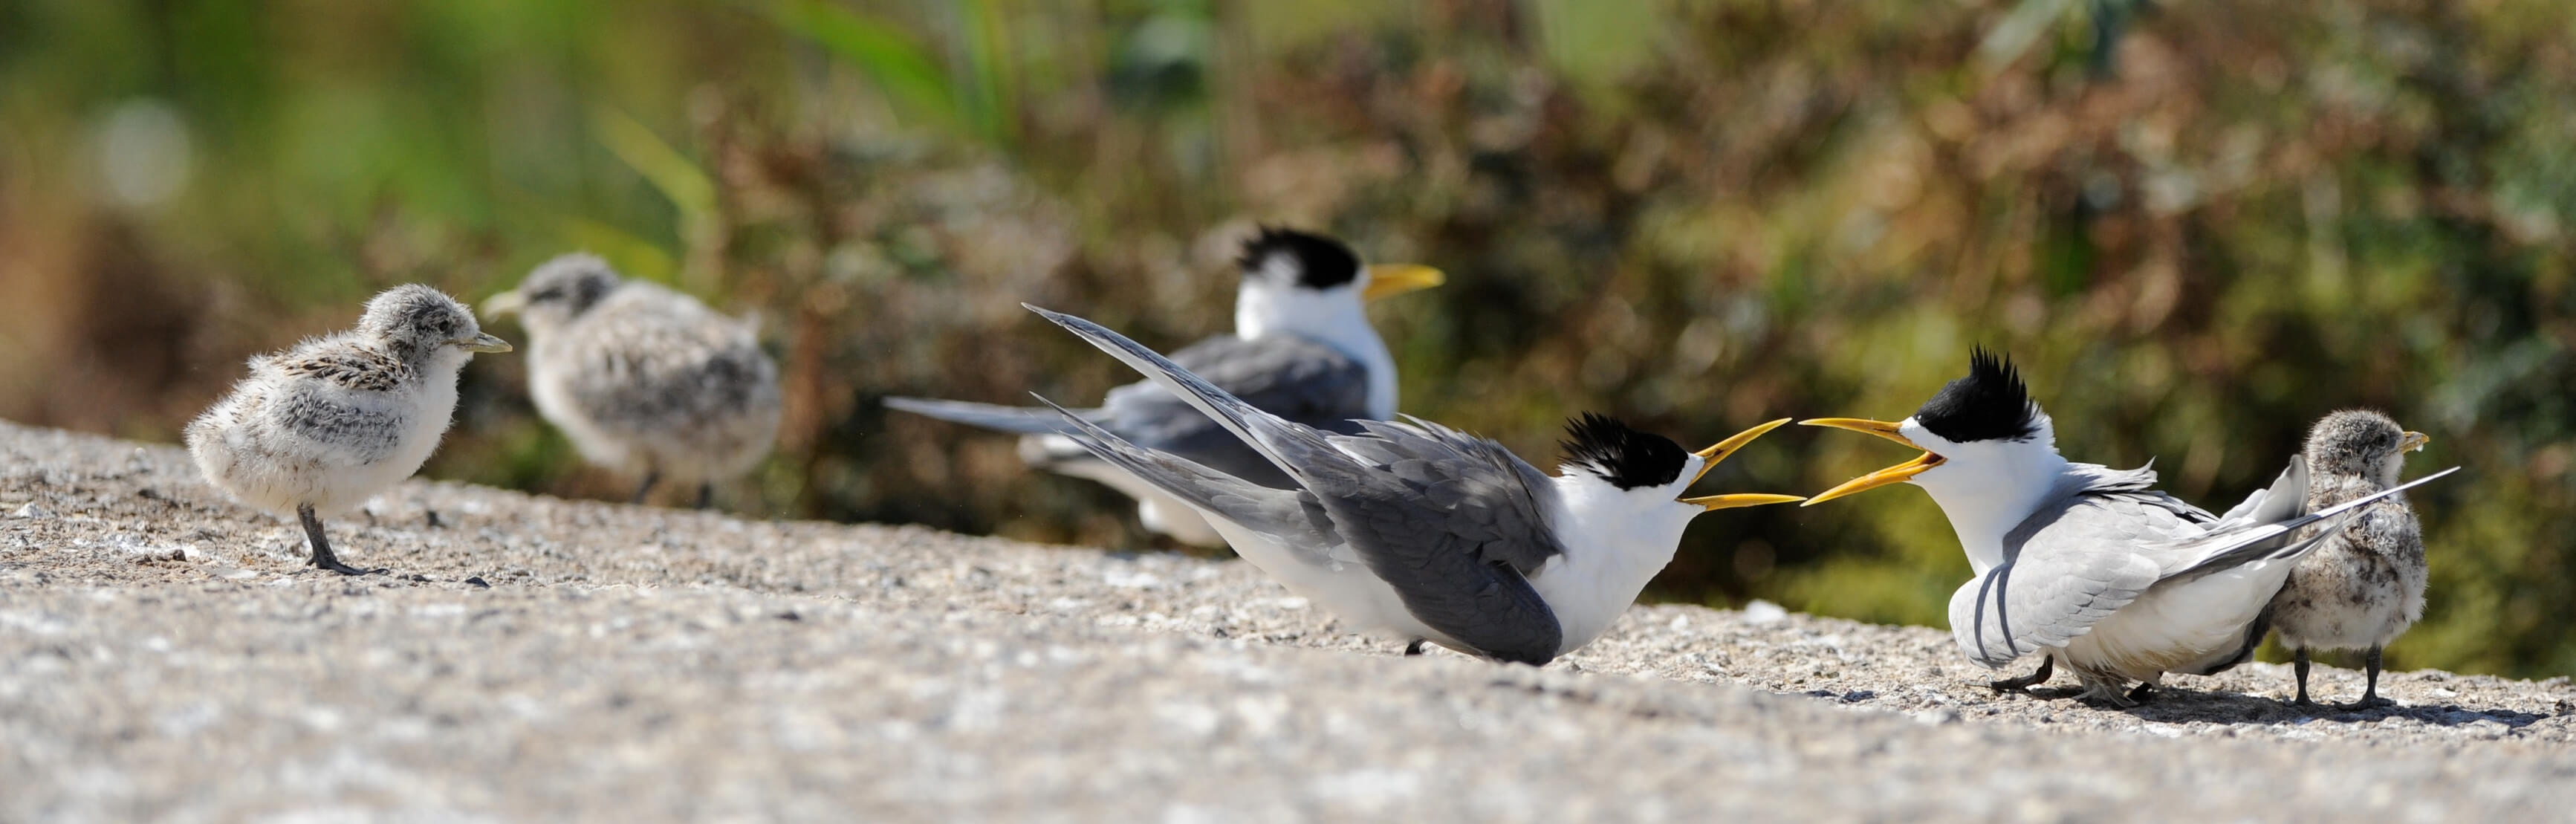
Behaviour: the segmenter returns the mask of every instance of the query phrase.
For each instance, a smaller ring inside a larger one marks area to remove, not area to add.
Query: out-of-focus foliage
[[[2272,477],[2318,414],[2375,405],[2436,438],[2411,469],[2471,468],[2418,496],[2435,569],[2427,622],[2390,651],[2393,664],[2532,674],[2576,670],[2576,546],[2576,19],[2559,0],[2225,4],[1978,0],[1962,2],[1181,2],[897,1],[281,3],[15,0],[0,11],[0,416],[165,440],[238,374],[242,358],[345,323],[372,289],[421,280],[479,300],[554,253],[581,248],[764,321],[792,395],[781,449],[763,472],[720,497],[749,514],[913,522],[1041,540],[1151,547],[1108,491],[1019,469],[1010,441],[881,411],[883,394],[1084,402],[1132,375],[1016,308],[1024,300],[1084,314],[1168,348],[1228,326],[1230,244],[1257,220],[1341,233],[1372,258],[1441,265],[1451,285],[1387,302],[1376,314],[1404,369],[1405,409],[1547,455],[1563,415],[1602,409],[1699,445],[1771,416],[1904,416],[1984,343],[2014,352],[2077,459],[2158,466],[2178,494],[2223,505]],[[1901,488],[1819,506],[1729,511],[1701,519],[1654,594],[1717,603],[1759,596],[1834,615],[1933,624],[1967,568],[1935,506]],[[470,368],[457,426],[427,474],[571,495],[614,496],[624,485],[582,466],[523,400],[520,362],[505,354]],[[1705,482],[1708,489],[1810,492],[1906,455],[1872,438],[1797,428],[1772,434]]]

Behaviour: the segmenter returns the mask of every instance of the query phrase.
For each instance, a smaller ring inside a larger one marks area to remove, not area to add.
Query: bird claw
[[[2390,707],[2396,703],[2392,700],[2384,697],[2374,696],[2368,696],[2352,702],[2332,705],[2337,711],[2351,712]]]
[[[316,568],[349,576],[359,576],[379,574],[388,572],[390,568],[380,568],[368,569],[353,567],[335,560],[328,563],[317,563]]]

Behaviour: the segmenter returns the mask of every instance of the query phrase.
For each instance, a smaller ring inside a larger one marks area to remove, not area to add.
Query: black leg
[[[2309,650],[2302,648],[2294,651],[2294,671],[2297,682],[2297,694],[2295,703],[2301,706],[2315,706],[2308,692],[2307,683],[2310,670]]]
[[[711,482],[701,484],[697,495],[695,508],[699,510],[705,510],[709,508],[711,503],[712,489]]]
[[[1409,643],[1404,650],[1403,655],[1408,656],[1417,656],[1423,654],[1426,642],[1425,639],[1416,638]]]
[[[640,505],[644,503],[647,493],[655,486],[659,479],[659,471],[649,471],[638,487],[630,501],[634,505]]]
[[[2366,657],[2366,673],[2367,681],[2365,695],[2358,701],[2338,706],[2344,710],[2362,710],[2388,705],[2394,702],[2378,697],[2375,690],[2376,680],[2382,666],[2382,647],[2374,646],[2368,650]]]
[[[2053,675],[2053,656],[2045,656],[2038,670],[2027,676],[2006,679],[1990,682],[1989,687],[1998,693],[2011,692],[2027,692],[2028,688],[2046,683]]]
[[[311,505],[298,506],[297,513],[307,534],[312,553],[311,562],[317,568],[347,575],[365,575],[385,572],[386,569],[362,569],[349,566],[339,561],[330,546]]]

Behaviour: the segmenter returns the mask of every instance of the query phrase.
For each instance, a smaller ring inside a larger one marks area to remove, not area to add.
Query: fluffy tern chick
[[[2387,703],[2375,693],[2384,647],[2421,617],[2427,580],[2427,565],[2419,522],[2404,496],[2389,496],[2368,504],[2352,519],[2327,535],[2319,548],[2299,562],[2273,601],[2273,627],[2293,653],[2299,705],[2313,704],[2307,688],[2311,649],[2366,649],[2367,686],[2363,698],[2340,709],[2360,709]],[[2329,414],[2313,427],[2303,451],[2311,478],[2305,502],[2312,509],[2323,509],[2397,486],[2405,452],[2421,449],[2430,440],[2422,433],[2406,431],[2386,415],[2371,410],[2347,410]]]
[[[510,352],[511,345],[482,331],[466,306],[428,286],[405,284],[372,298],[356,328],[298,344],[284,353],[252,357],[247,378],[185,429],[185,439],[193,458],[208,481],[241,502],[277,514],[294,513],[306,531],[314,567],[350,575],[385,571],[350,567],[336,558],[318,518],[344,512],[419,470],[451,423],[459,371],[475,352]]]
[[[1686,525],[1705,510],[1800,501],[1797,496],[1749,494],[1680,497],[1709,467],[1787,419],[1765,423],[1696,453],[1603,416],[1587,415],[1570,423],[1569,460],[1556,476],[1546,475],[1495,443],[1419,419],[1363,422],[1357,434],[1335,434],[1264,412],[1127,338],[1083,319],[1029,307],[1135,368],[1255,449],[1294,485],[1280,489],[1253,483],[1171,453],[1145,448],[1078,414],[1060,410],[1069,435],[1100,459],[1136,476],[1196,510],[1245,558],[1293,590],[1363,628],[1398,632],[1416,653],[1424,641],[1490,659],[1540,665],[1589,643],[1607,629],[1672,557]]]
[[[516,289],[490,297],[481,308],[488,318],[517,312],[529,335],[528,389],[539,412],[565,434],[588,461],[639,480],[632,500],[639,504],[658,482],[697,485],[697,506],[707,506],[714,481],[736,477],[752,469],[771,450],[780,422],[782,402],[776,364],[756,343],[756,324],[719,315],[691,297],[651,283],[622,278],[599,257],[578,253],[560,256],[535,268]]]

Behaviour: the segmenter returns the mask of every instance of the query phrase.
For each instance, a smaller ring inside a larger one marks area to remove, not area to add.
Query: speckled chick
[[[2313,704],[2306,689],[2311,650],[2365,649],[2368,684],[2363,698],[2342,708],[2357,709],[2386,703],[2375,692],[2384,647],[2421,617],[2427,580],[2427,564],[2418,520],[2404,497],[2398,494],[2369,505],[2295,568],[2272,603],[2272,622],[2284,645],[2293,651],[2299,704]],[[2398,484],[2404,453],[2424,447],[2427,436],[2404,430],[2385,414],[2368,410],[2345,410],[2330,414],[2314,425],[2303,451],[2312,478],[2306,501],[2310,511],[2351,500]]]
[[[623,278],[601,259],[588,254],[567,254],[536,267],[514,291],[496,294],[481,307],[488,318],[518,312],[529,336],[528,390],[539,412],[565,434],[588,461],[640,480],[633,499],[639,503],[659,481],[698,486],[697,505],[707,506],[714,482],[746,474],[771,450],[780,424],[782,400],[776,364],[757,344],[755,323],[718,314],[693,298],[651,283]]]
[[[241,502],[277,514],[295,513],[306,531],[314,567],[345,574],[382,572],[341,564],[322,531],[319,516],[344,512],[416,472],[438,445],[451,420],[459,371],[475,352],[510,352],[510,344],[483,332],[466,306],[430,287],[406,284],[371,298],[357,328],[301,343],[286,352],[251,358],[248,376],[185,429],[185,441],[206,480]]]

